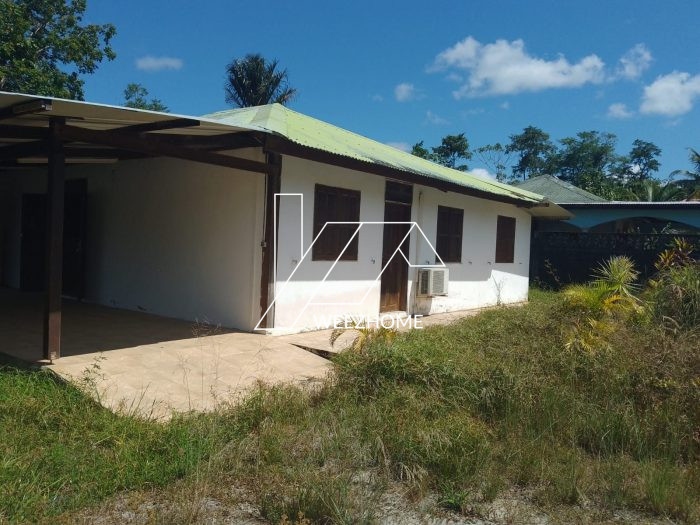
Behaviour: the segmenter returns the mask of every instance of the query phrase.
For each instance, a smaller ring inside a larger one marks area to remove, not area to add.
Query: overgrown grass
[[[373,522],[380,494],[398,482],[415,502],[431,493],[443,508],[474,514],[507,489],[525,491],[536,505],[549,508],[592,501],[603,509],[628,508],[690,522],[700,519],[700,359],[698,331],[668,332],[651,323],[624,323],[608,338],[609,346],[596,352],[568,351],[564,344],[576,314],[565,308],[561,295],[534,291],[527,306],[489,311],[447,327],[433,327],[398,335],[394,340],[373,339],[368,346],[336,357],[334,378],[314,392],[291,387],[260,387],[242,405],[205,416],[177,418],[164,426],[116,416],[100,408],[75,389],[53,382],[46,374],[3,370],[0,378],[0,515],[16,521],[35,519],[78,508],[120,490],[164,485],[178,478],[195,485],[206,483],[207,491],[223,502],[230,486],[244,489],[268,520],[275,522],[302,514],[311,521],[324,523]]]
[[[0,523],[5,518],[20,522],[32,520],[96,502],[108,494],[124,489],[165,484],[196,469],[202,460],[229,441],[236,430],[220,423],[220,416],[177,418],[165,426],[129,417],[118,416],[100,406],[76,388],[60,382],[50,372],[21,370],[5,367],[0,370]]]

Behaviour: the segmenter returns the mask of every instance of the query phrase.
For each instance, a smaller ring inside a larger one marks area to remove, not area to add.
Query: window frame
[[[361,191],[320,184],[316,184],[314,190],[313,236],[315,240],[324,224],[328,222],[360,222]],[[350,244],[340,257],[338,256],[352,234],[357,229],[357,225],[347,224],[349,225],[328,225],[321,236],[314,243],[312,249],[312,261],[357,261],[359,253],[359,231]],[[330,197],[335,198],[335,205],[324,208],[324,199]],[[347,207],[340,205],[349,203]],[[329,233],[336,229],[336,233]],[[340,233],[347,230],[347,234]]]
[[[497,220],[495,259],[496,263],[510,264],[514,263],[516,229],[517,223],[515,217],[506,216],[498,214]]]
[[[441,260],[445,263],[462,263],[464,218],[464,209],[438,205],[436,232],[436,244],[435,249],[440,258],[436,257],[436,263]],[[447,228],[447,232],[441,232],[441,225]],[[447,217],[447,224],[444,224],[444,217]],[[452,253],[456,250],[457,253]]]

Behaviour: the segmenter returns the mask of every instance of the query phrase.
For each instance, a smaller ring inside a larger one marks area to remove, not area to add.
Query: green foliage
[[[480,160],[490,171],[496,175],[496,179],[501,182],[505,182],[508,177],[508,168],[510,165],[513,152],[499,143],[479,147],[475,152]]]
[[[82,74],[93,73],[104,59],[113,60],[116,56],[109,44],[117,31],[112,24],[83,24],[83,18],[86,8],[86,0],[0,0],[0,90],[83,100],[84,96]]]
[[[411,153],[414,155],[424,159],[431,160],[431,154],[429,150],[424,146],[424,141],[420,141],[416,143],[412,146]]]
[[[661,272],[673,268],[682,267],[691,264],[694,260],[693,254],[694,250],[693,246],[685,238],[674,238],[669,248],[660,253],[654,267]]]
[[[617,160],[615,149],[617,139],[614,134],[595,131],[580,132],[574,137],[567,137],[560,140],[562,146],[556,156],[556,163],[560,178],[572,184],[597,194],[604,186],[607,175],[611,170]]]
[[[274,103],[287,104],[297,95],[297,90],[288,86],[288,70],[279,68],[277,60],[266,60],[261,54],[249,54],[244,57],[235,59],[227,66],[226,71],[227,77],[225,85],[226,102],[238,107],[249,107]]]
[[[683,238],[675,238],[670,247],[660,254],[655,265],[658,272],[654,279],[650,280],[645,294],[651,319],[658,324],[674,330],[680,328],[688,330],[697,330],[700,325],[700,261],[696,260],[693,246]]]
[[[628,183],[626,188],[629,194],[630,200],[634,200],[650,202],[662,202],[682,200],[686,196],[684,191],[677,185],[672,182],[662,182],[656,179],[649,179],[641,181],[635,181]]]
[[[655,325],[622,318],[608,337],[608,352],[566,352],[567,327],[587,315],[568,307],[563,295],[532,290],[529,305],[491,310],[449,325],[366,339],[361,349],[341,353],[333,360],[334,374],[316,390],[286,386],[258,387],[241,403],[207,415],[182,417],[159,424],[111,414],[71,387],[54,382],[47,373],[0,370],[0,521],[79,521],[74,514],[51,518],[61,511],[93,503],[116,491],[143,489],[147,494],[160,493],[170,509],[186,496],[238,507],[240,492],[259,509],[264,518],[276,524],[286,516],[318,523],[377,523],[383,495],[391,488],[416,502],[431,494],[441,507],[486,519],[493,510],[488,503],[501,494],[533,494],[531,503],[555,520],[564,505],[584,503],[599,519],[621,509],[646,512],[693,524],[700,518],[700,455],[697,371],[700,367],[697,333],[660,331]],[[155,507],[148,515],[151,522],[168,522]],[[185,517],[169,515],[169,522],[186,522]]]
[[[440,145],[431,148],[431,153],[424,145],[424,140],[413,145],[412,150],[412,154],[457,170],[465,171],[469,168],[466,163],[459,164],[462,160],[466,161],[472,158],[472,153],[469,148],[469,143],[464,133],[456,135],[448,135],[442,138]]]
[[[472,154],[469,148],[469,144],[464,133],[454,135],[448,135],[442,138],[440,145],[432,148],[435,162],[461,171],[465,171],[469,168],[466,163],[459,164],[462,160],[466,161],[472,158]]]
[[[60,382],[49,372],[32,372],[0,367],[0,500],[0,521],[32,522],[42,515],[55,514],[64,510],[91,504],[120,489],[163,485],[199,468],[200,462],[230,439],[236,427],[213,426],[211,417],[177,418],[165,425],[117,415],[100,406],[76,388]]]
[[[661,148],[650,142],[636,139],[629,154],[625,159],[625,168],[622,174],[628,181],[645,181],[650,179],[657,170],[658,172],[660,165],[657,158],[661,155]]]
[[[566,345],[566,348],[593,352],[609,348],[608,337],[616,329],[616,325],[622,320],[626,320],[633,314],[641,312],[641,307],[635,293],[639,288],[635,282],[639,275],[632,262],[628,257],[620,256],[611,258],[603,263],[595,270],[592,281],[588,284],[572,285],[563,291],[566,306],[573,311],[579,313],[579,318],[573,321]]]
[[[630,297],[640,288],[635,283],[639,277],[639,273],[636,269],[632,260],[625,256],[615,256],[600,264],[594,271],[593,278],[594,276],[593,284],[599,286],[606,288],[613,294]]]
[[[149,92],[145,87],[137,83],[129,83],[124,91],[124,106],[139,109],[163,112],[169,112],[168,107],[156,98],[147,99]]]
[[[513,179],[525,179],[544,174],[554,174],[552,162],[556,149],[554,145],[551,141],[549,135],[539,128],[533,126],[529,126],[524,129],[522,133],[510,136],[510,142],[504,150],[508,153],[514,153],[518,155],[518,163],[512,168]]]
[[[692,166],[691,170],[676,170],[671,173],[673,184],[677,185],[683,192],[686,197],[700,200],[700,153],[693,148],[689,148],[689,160]]]

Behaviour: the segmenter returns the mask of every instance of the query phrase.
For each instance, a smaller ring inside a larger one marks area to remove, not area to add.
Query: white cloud
[[[182,68],[184,63],[181,59],[172,57],[166,57],[144,56],[136,60],[136,65],[137,69],[152,72],[167,70],[178,70]]]
[[[435,125],[446,125],[450,123],[448,120],[436,114],[429,110],[426,113],[426,122]]]
[[[608,108],[607,116],[611,118],[620,119],[624,119],[632,117],[634,114],[634,112],[630,111],[624,103],[612,103]]]
[[[468,76],[466,82],[457,90],[452,93],[456,99],[477,96],[512,94],[528,91],[533,92],[547,89],[579,87],[588,83],[602,83],[605,78],[605,64],[597,55],[591,54],[572,64],[563,55],[551,61],[535,57],[526,52],[524,41],[520,39],[510,42],[502,39],[488,44],[482,44],[470,36],[437,55],[432,66],[427,70],[430,72],[454,69],[465,72]]]
[[[386,142],[387,145],[406,152],[410,152],[412,148],[408,143],[404,142]]]
[[[510,105],[508,101],[504,101],[504,102],[500,104],[500,108],[504,110],[508,110],[510,107]]]
[[[644,88],[640,109],[640,113],[651,114],[656,114],[668,116],[677,116],[688,112],[692,109],[695,99],[700,96],[700,74],[693,76],[686,72],[675,71],[669,74],[657,77],[654,82]]]
[[[382,95],[378,94],[374,94],[373,96],[372,94],[371,100],[375,102],[383,102],[384,99]]]
[[[496,180],[496,176],[490,173],[487,169],[481,168],[474,168],[469,170],[468,169],[468,173],[475,176],[483,179],[492,180]]]
[[[643,43],[638,43],[620,58],[618,67],[616,72],[616,76],[631,80],[639,78],[644,71],[648,69],[653,59],[651,53]]]
[[[413,84],[404,82],[397,85],[394,90],[394,94],[397,101],[404,102],[412,100],[418,97],[418,92]]]

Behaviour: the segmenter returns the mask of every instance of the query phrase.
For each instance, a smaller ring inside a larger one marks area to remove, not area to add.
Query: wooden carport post
[[[46,254],[46,295],[44,325],[43,357],[51,361],[60,357],[61,334],[61,306],[62,282],[65,175],[65,155],[61,135],[65,122],[63,118],[52,117],[49,122],[48,149],[47,247]]]

